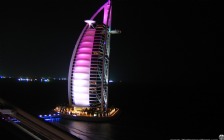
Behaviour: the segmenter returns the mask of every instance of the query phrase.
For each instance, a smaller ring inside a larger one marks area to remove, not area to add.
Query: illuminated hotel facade
[[[96,12],[89,20],[85,20],[86,24],[81,33],[76,43],[71,59],[69,68],[68,79],[68,95],[69,105],[77,107],[97,108],[103,111],[107,110],[108,106],[108,93],[109,71],[109,67],[110,45],[110,40],[111,34],[116,34],[121,32],[119,31],[111,31],[111,20],[112,10],[111,1],[109,0],[104,5],[99,8]],[[95,19],[102,11],[103,13],[102,21],[95,21]]]

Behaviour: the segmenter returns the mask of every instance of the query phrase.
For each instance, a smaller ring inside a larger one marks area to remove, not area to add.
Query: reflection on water
[[[87,122],[83,122],[68,120],[60,119],[62,120],[55,122],[51,122],[55,125],[67,131],[73,135],[74,135],[79,138],[83,140],[103,140],[108,139],[106,140],[111,140],[113,139],[111,134],[111,129],[112,125],[108,123],[97,123]]]
[[[99,123],[89,122],[75,121],[63,119],[59,120],[61,121],[50,122],[62,129],[67,131],[73,135],[83,140],[113,140],[131,138],[136,138],[145,137],[144,134],[142,136],[143,131],[139,131],[138,128],[133,127],[129,127],[122,125],[118,125],[110,123]]]

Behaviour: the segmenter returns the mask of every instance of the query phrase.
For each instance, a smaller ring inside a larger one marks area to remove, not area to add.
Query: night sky
[[[110,69],[110,79],[117,81],[159,83],[182,83],[187,84],[192,83],[196,84],[200,83],[217,84],[222,82],[224,77],[223,72],[223,52],[224,54],[223,39],[224,25],[222,20],[224,13],[222,5],[216,1],[206,0],[178,1],[166,1],[154,0],[145,2],[144,1],[113,0],[112,23],[112,29],[119,29],[123,32],[118,35],[112,35],[111,40]],[[105,1],[101,0],[91,0],[57,1],[43,1],[19,1],[16,3],[2,3],[0,6],[0,15],[1,19],[0,28],[0,75],[10,76],[67,77],[70,61],[75,44],[85,24],[84,20],[89,19]]]

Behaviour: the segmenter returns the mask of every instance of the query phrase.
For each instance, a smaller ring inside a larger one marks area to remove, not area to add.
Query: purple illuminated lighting
[[[91,57],[94,39],[94,34],[96,33],[91,31],[87,35],[83,37],[82,42],[79,46],[76,53],[76,59],[74,63],[75,63],[73,69],[74,69],[73,74],[72,86],[73,94],[73,100],[76,105],[83,106],[89,106],[89,85],[90,73]]]
[[[90,20],[85,20],[86,24],[87,23],[79,37],[78,41],[77,39],[76,45],[73,52],[71,61],[70,62],[68,81],[68,91],[69,103],[70,105],[83,106],[90,106],[90,91],[91,85],[90,87],[90,82],[95,83],[92,81],[90,81],[90,77],[91,65],[92,60],[91,60],[93,53],[94,38],[95,38],[96,29],[94,29],[93,24],[95,24],[94,18],[99,14],[99,12],[103,11],[104,13],[102,22],[106,25],[109,26],[109,30],[110,30],[111,18],[111,9],[110,0],[108,0],[105,4],[98,9],[96,13],[92,16]]]

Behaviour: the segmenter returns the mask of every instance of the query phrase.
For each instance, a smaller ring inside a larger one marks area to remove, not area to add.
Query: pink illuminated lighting
[[[94,33],[96,32],[90,32],[85,36],[83,37],[82,42],[79,46],[76,53],[76,60],[74,61],[74,65],[72,73],[73,73],[72,88],[73,101],[76,105],[81,106],[89,106],[89,85],[90,73],[91,57],[94,39]]]
[[[104,12],[103,19],[102,23],[109,27],[109,31],[110,30],[111,20],[111,5],[110,0],[103,5],[97,11],[89,20],[85,20],[86,24],[87,23],[79,37],[79,38],[76,43],[76,45],[74,49],[70,63],[68,79],[68,92],[69,104],[71,105],[87,107],[90,106],[90,89],[92,90],[90,82],[91,83],[96,83],[96,81],[91,81],[90,78],[92,60],[92,56],[94,53],[93,51],[94,41],[96,30],[93,25],[94,24],[96,23],[95,18],[102,10]]]

